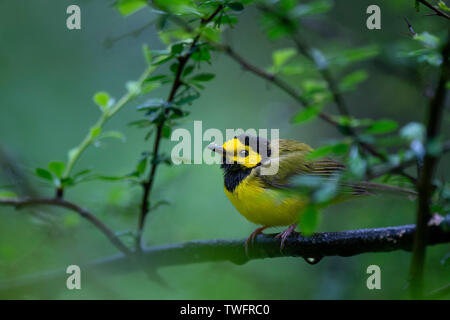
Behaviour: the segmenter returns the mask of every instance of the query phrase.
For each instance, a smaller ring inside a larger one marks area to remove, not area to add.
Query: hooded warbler
[[[266,228],[280,226],[290,226],[275,237],[281,238],[280,250],[282,250],[286,240],[294,231],[304,208],[310,203],[311,199],[307,194],[296,192],[286,192],[293,188],[292,182],[294,178],[303,175],[310,175],[330,179],[343,172],[345,165],[335,160],[329,159],[309,160],[307,155],[314,150],[308,145],[294,140],[278,139],[278,156],[272,155],[272,144],[269,140],[259,137],[243,134],[225,142],[222,146],[215,144],[211,144],[207,147],[217,153],[223,155],[221,167],[224,171],[224,191],[228,198],[241,215],[251,222],[260,225],[248,238],[245,244],[245,250],[248,255],[249,243]],[[366,182],[348,184],[339,191],[338,202],[354,196],[372,194],[372,191],[382,190],[394,193],[404,193],[412,195],[416,192],[406,189]],[[262,174],[262,168],[266,167],[271,164],[277,164],[277,170],[275,174]]]

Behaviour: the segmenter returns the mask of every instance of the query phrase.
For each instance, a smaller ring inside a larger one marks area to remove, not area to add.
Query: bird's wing
[[[292,183],[295,177],[308,175],[313,176],[320,177],[326,180],[335,178],[346,170],[346,166],[342,162],[327,158],[315,160],[311,160],[307,159],[307,154],[314,150],[307,145],[296,141],[288,140],[280,140],[279,156],[275,158],[271,158],[269,165],[278,165],[278,171],[272,175],[264,175],[260,167],[252,171],[250,179],[259,179],[266,187],[287,189],[292,187]],[[408,189],[392,186],[368,182],[350,182],[340,182],[340,193],[350,195],[370,195],[384,193],[403,195],[416,195],[415,191]]]
[[[260,168],[253,170],[252,175],[261,179],[268,187],[283,188],[288,188],[292,186],[292,179],[297,176],[306,175],[319,176],[325,178],[329,178],[345,169],[345,165],[335,160],[330,159],[312,160],[307,159],[307,156],[313,149],[307,145],[293,140],[279,140],[279,156],[271,159]],[[268,166],[279,167],[275,174],[264,175],[263,168]]]

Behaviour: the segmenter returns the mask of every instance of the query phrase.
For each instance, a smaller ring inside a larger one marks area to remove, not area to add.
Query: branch
[[[427,1],[425,0],[416,0],[418,1],[427,7],[435,12],[435,15],[443,17],[450,20],[450,16],[444,12],[435,7]]]
[[[78,213],[82,217],[86,219],[90,222],[106,236],[114,246],[127,256],[130,257],[132,256],[132,251],[117,237],[115,233],[100,220],[94,215],[87,210],[81,207],[74,203],[61,199],[57,198],[15,199],[0,199],[0,206],[12,206],[20,209],[24,207],[40,205],[47,205],[61,207],[72,211]]]
[[[142,235],[146,217],[149,212],[150,205],[149,201],[154,182],[156,171],[159,165],[159,160],[158,162],[160,144],[162,137],[162,133],[165,123],[165,116],[158,124],[156,131],[156,134],[154,142],[152,155],[153,159],[148,178],[142,185],[143,189],[143,194],[141,204],[141,209],[138,224],[138,229],[136,237],[136,247],[139,251],[142,247]],[[201,31],[200,31],[193,40],[186,54],[178,58],[179,65],[168,97],[167,102],[170,103],[174,100],[178,90],[182,85],[181,76],[199,41],[201,36]],[[206,25],[212,21],[223,8],[223,5],[219,5],[210,16],[201,20],[201,27]],[[166,108],[165,115],[170,111]]]
[[[439,158],[427,152],[424,159],[417,186],[418,193],[417,220],[416,219],[417,229],[414,238],[414,246],[410,271],[411,285],[411,293],[413,298],[419,298],[423,297],[423,279],[427,240],[428,227],[427,222],[431,214],[430,209],[432,190],[432,180]],[[443,60],[438,83],[434,96],[430,101],[427,117],[427,133],[425,145],[429,145],[433,141],[438,138],[442,121],[446,94],[446,84],[450,77],[450,29],[447,41],[442,50],[442,56]]]
[[[235,51],[228,45],[224,45],[213,43],[211,44],[218,50],[222,51],[239,64],[240,64],[242,68],[274,84],[280,89],[296,100],[303,108],[307,108],[309,106],[308,101],[299,94],[287,83],[280,78],[273,74],[267,72],[261,69],[247,61]],[[325,113],[321,112],[318,116],[325,121],[333,126],[338,127],[340,124],[331,117]]]
[[[250,249],[248,258],[245,254],[244,247],[245,240],[204,240],[158,246],[142,250],[143,265],[152,270],[163,267],[184,265],[197,263],[229,261],[238,264],[243,264],[251,260],[282,257],[302,257],[310,263],[316,263],[325,256],[336,256],[347,257],[370,252],[389,252],[399,250],[411,250],[416,225],[404,225],[393,227],[370,229],[366,229],[338,232],[319,233],[309,237],[298,236],[288,238],[284,250],[280,251],[280,240],[275,238],[271,235],[258,235],[254,244]],[[51,281],[59,281],[67,276],[64,270],[57,270],[24,277],[0,283],[0,294],[5,293],[10,294],[14,290],[29,290],[34,287],[41,288],[42,284],[49,285]],[[116,255],[98,260],[90,264],[81,267],[85,276],[99,271],[103,275],[107,272],[114,274],[121,274],[128,272],[135,271],[137,267],[130,264],[123,255]],[[431,245],[450,242],[450,216],[446,216],[438,225],[434,224],[430,227],[427,243]]]

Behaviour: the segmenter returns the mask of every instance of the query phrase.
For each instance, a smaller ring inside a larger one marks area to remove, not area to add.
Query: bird
[[[304,176],[319,177],[326,180],[334,179],[346,170],[346,165],[336,160],[328,158],[316,159],[309,159],[308,155],[313,152],[313,148],[307,144],[295,140],[277,139],[278,154],[274,153],[274,143],[262,137],[245,134],[241,134],[227,141],[222,145],[215,143],[208,144],[208,148],[222,156],[222,167],[224,175],[224,192],[237,211],[249,221],[259,226],[250,235],[245,242],[245,252],[248,256],[249,245],[255,241],[256,236],[269,227],[289,226],[275,237],[280,239],[280,251],[284,248],[287,238],[293,234],[304,209],[312,202],[311,196],[306,193],[296,192],[295,179]],[[370,195],[379,190],[395,193],[402,193],[413,196],[417,194],[412,190],[369,182],[361,182],[351,183],[339,182],[341,189],[334,202],[340,202],[356,196]],[[263,174],[262,168],[267,168],[271,165],[278,165],[275,174]]]

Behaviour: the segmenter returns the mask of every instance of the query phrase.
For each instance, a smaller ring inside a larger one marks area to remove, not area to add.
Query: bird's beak
[[[224,148],[221,146],[215,143],[212,143],[208,145],[208,149],[209,149],[215,152],[220,154],[224,154]]]

